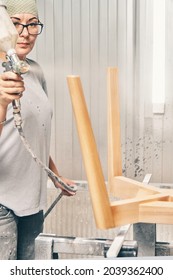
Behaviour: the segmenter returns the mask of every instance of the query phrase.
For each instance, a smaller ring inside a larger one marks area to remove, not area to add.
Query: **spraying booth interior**
[[[44,65],[50,98],[54,111],[52,126],[53,131],[51,149],[59,166],[62,166],[62,172],[67,174],[77,183],[77,188],[67,186],[63,181],[49,170],[32,151],[22,130],[22,117],[20,113],[20,102],[13,102],[15,126],[21,137],[22,142],[35,161],[47,172],[48,176],[57,180],[65,191],[76,193],[73,198],[64,197],[62,192],[57,193],[48,178],[48,207],[45,211],[45,225],[44,232],[36,240],[36,259],[77,258],[107,258],[149,256],[169,256],[173,254],[172,248],[173,230],[173,212],[172,157],[170,153],[173,141],[169,122],[173,114],[171,107],[171,89],[173,85],[170,76],[172,60],[168,58],[172,43],[168,40],[169,34],[159,33],[165,37],[167,53],[164,72],[168,74],[163,82],[167,90],[164,99],[157,100],[152,90],[158,92],[154,79],[159,80],[151,70],[150,63],[152,57],[152,69],[160,67],[154,64],[154,47],[156,43],[155,32],[149,32],[151,23],[154,31],[156,18],[155,11],[161,13],[163,9],[157,10],[154,0],[148,5],[141,1],[133,1],[128,5],[123,1],[108,1],[104,2],[100,0],[98,5],[84,1],[69,6],[66,0],[64,6],[60,0],[52,2],[46,0],[38,2],[41,16],[47,24],[44,36],[38,42],[36,48],[30,56]],[[0,0],[1,11],[0,16],[1,25],[0,48],[1,53],[6,53],[9,63],[6,67],[6,71],[10,70],[22,76],[29,68],[24,62],[19,60],[15,52],[17,34],[10,22],[3,5]],[[168,16],[165,27],[169,24],[169,33],[173,26],[169,9],[172,4],[171,0],[166,0],[164,8]],[[122,14],[129,25],[129,30],[124,31],[121,19]],[[145,19],[142,12],[144,8],[150,12]],[[64,35],[69,27],[70,39]],[[61,18],[55,17],[54,8]],[[97,29],[92,29],[97,19]],[[165,54],[165,48],[158,51]],[[69,14],[73,17],[67,21]],[[107,12],[105,16],[105,7]]]

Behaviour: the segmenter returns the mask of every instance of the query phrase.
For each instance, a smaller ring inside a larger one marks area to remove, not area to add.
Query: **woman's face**
[[[28,29],[25,27],[22,32],[17,39],[16,50],[18,57],[22,60],[24,60],[29,53],[30,53],[33,48],[34,47],[37,36],[38,35],[33,35],[29,34]],[[23,27],[19,24],[27,24],[38,23],[38,18],[31,14],[16,14],[12,16],[11,17],[13,23],[14,23],[17,30],[18,31]]]

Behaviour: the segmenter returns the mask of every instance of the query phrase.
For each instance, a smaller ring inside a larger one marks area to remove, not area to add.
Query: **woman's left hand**
[[[62,191],[64,195],[69,196],[74,196],[76,192],[72,191],[71,192],[69,191],[64,190],[61,185],[60,183],[56,182],[54,183],[56,188],[60,188]],[[74,186],[76,187],[75,183],[71,180],[63,177],[60,177],[60,178],[66,185],[70,186]]]

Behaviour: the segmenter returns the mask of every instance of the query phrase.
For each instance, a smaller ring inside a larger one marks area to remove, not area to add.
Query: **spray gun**
[[[19,60],[15,50],[16,42],[17,42],[18,34],[6,10],[6,6],[3,4],[2,0],[0,0],[0,52],[5,52],[6,54],[7,62],[4,62],[3,65],[5,67],[5,71],[12,71],[20,75],[26,73],[29,68],[28,64],[23,61]],[[48,175],[54,182],[58,182],[61,186],[63,190],[67,191],[68,193],[75,194],[77,190],[77,186],[70,186],[66,184],[54,173],[35,155],[25,137],[22,127],[22,119],[20,111],[21,111],[20,100],[16,100],[12,102],[13,108],[13,112],[15,125],[18,130],[21,139],[25,147],[35,161],[45,170]],[[47,215],[54,206],[54,203],[48,210]],[[60,199],[64,192],[61,193],[56,201]]]
[[[6,6],[3,4],[1,0],[0,1],[0,20],[1,24],[0,43],[0,51],[5,52],[6,54],[7,62],[4,62],[3,65],[5,67],[5,71],[12,71],[15,73],[20,75],[25,73],[28,71],[29,67],[25,61],[21,61],[18,57],[15,50],[15,47],[18,36],[18,34],[15,28],[10,19],[6,10]],[[22,124],[22,120],[20,111],[21,107],[20,104],[20,100],[15,100],[12,102],[13,108],[13,112],[15,124],[15,126],[19,128]]]
[[[7,58],[7,62],[3,62],[3,64],[2,64],[5,69],[5,71],[11,71],[19,75],[25,74],[29,69],[29,65],[24,61],[19,60],[19,59],[14,49],[10,49],[7,53],[6,58]],[[15,125],[18,129],[20,129],[22,124],[21,109],[20,99],[18,100],[13,100],[12,103],[13,109],[13,113]]]

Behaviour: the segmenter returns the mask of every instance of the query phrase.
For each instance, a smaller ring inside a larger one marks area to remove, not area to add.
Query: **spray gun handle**
[[[13,51],[12,49],[12,53],[7,55],[7,62],[3,62],[2,66],[5,68],[5,72],[10,71],[12,71],[20,75],[21,75],[20,66],[20,61],[17,55],[16,53],[15,55],[15,50]],[[21,107],[20,100],[14,100],[12,101],[13,111],[15,126],[20,129],[22,122],[21,112],[20,114]]]
[[[7,62],[3,62],[3,67],[5,67],[5,71],[11,71],[17,74],[21,75],[25,73],[29,70],[29,66],[25,61],[21,61],[18,57],[16,53],[15,49],[9,49],[6,56],[7,60]],[[20,110],[21,110],[20,100],[15,100],[12,102],[13,108],[13,112],[15,124],[16,127],[19,128],[21,127],[22,121]]]
[[[10,60],[9,62],[9,58],[7,62],[3,62],[2,65],[5,69],[5,72],[9,71],[13,71],[13,69]],[[12,101],[12,102],[14,110],[20,109],[20,101],[19,100],[16,100]],[[17,114],[17,111],[16,112]]]

